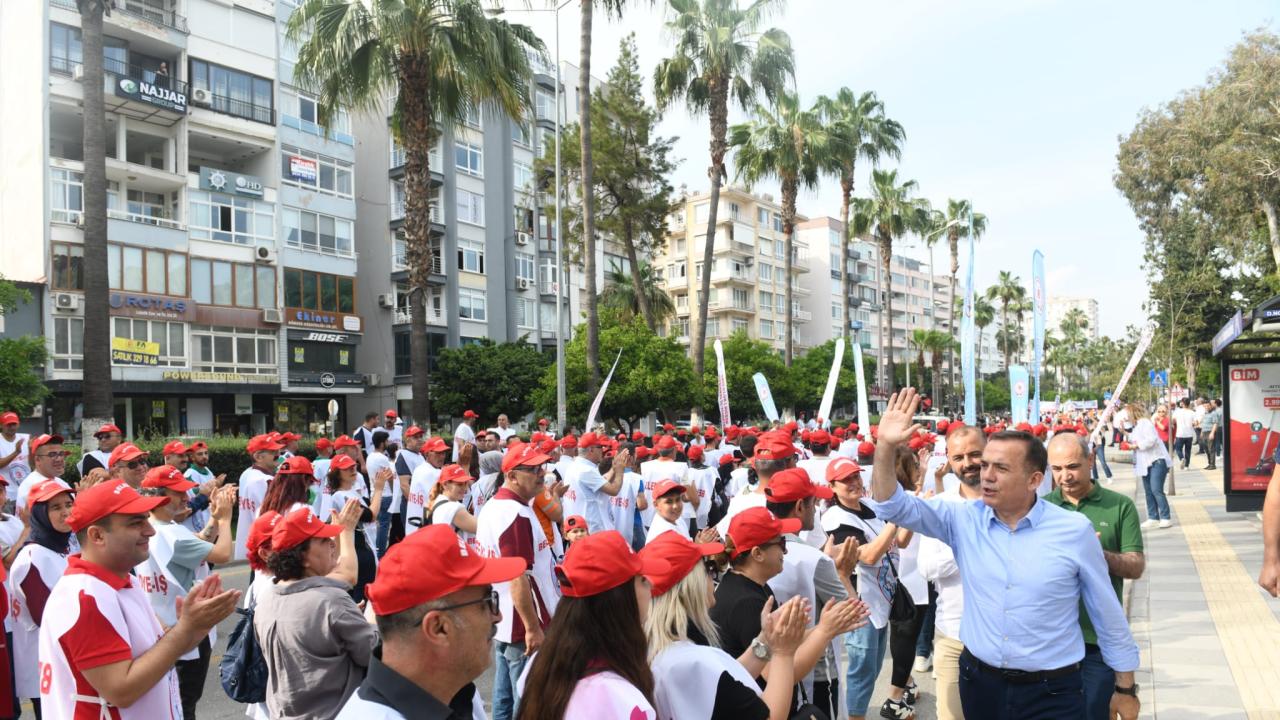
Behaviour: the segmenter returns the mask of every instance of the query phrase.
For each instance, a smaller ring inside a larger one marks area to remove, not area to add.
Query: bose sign
[[[349,340],[349,336],[345,334],[311,332],[301,339],[308,341],[334,343],[347,343]]]

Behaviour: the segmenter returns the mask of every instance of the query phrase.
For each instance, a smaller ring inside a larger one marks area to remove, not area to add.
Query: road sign
[[[1168,370],[1153,370],[1155,369],[1149,371],[1149,378],[1151,386],[1160,387],[1164,387],[1168,385]]]
[[[1109,402],[1112,398],[1112,392],[1110,391],[1105,391],[1104,394],[1104,400]]]

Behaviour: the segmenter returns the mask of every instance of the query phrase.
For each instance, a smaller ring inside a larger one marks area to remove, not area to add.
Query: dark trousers
[[[405,538],[405,525],[404,520],[407,510],[407,498],[402,498],[401,504],[397,512],[391,514],[391,522],[388,541],[388,547],[392,546]]]
[[[826,712],[828,717],[835,720],[839,717],[840,700],[839,695],[839,682],[837,677],[829,680],[815,680],[813,684],[813,696],[810,700],[812,704]]]
[[[211,651],[210,639],[206,636],[198,647],[198,658],[194,660],[180,661],[176,663],[176,671],[178,676],[180,696],[184,720],[196,720],[196,707],[202,696],[210,663]]]
[[[1175,437],[1174,442],[1174,455],[1176,459],[1180,459],[1184,468],[1188,467],[1191,459],[1193,438],[1181,438]]]
[[[915,656],[926,658],[932,656],[935,631],[935,620],[937,593],[933,583],[929,581],[928,586],[929,603],[925,610],[916,645]]]
[[[914,666],[916,644],[928,605],[916,605],[915,617],[910,621],[904,622],[890,621],[889,648],[891,660],[891,684],[895,687],[902,688],[906,687]]]
[[[1082,673],[1078,671],[1036,683],[1016,684],[997,674],[990,673],[980,668],[971,654],[966,650],[961,656],[959,666],[959,684],[961,701],[965,717],[986,720],[1085,720],[1085,702]]]
[[[1115,672],[1103,660],[1099,646],[1092,644],[1085,644],[1085,657],[1081,664],[1081,668],[1085,705],[1085,717],[1089,720],[1114,720],[1109,715],[1110,703],[1115,687]]]

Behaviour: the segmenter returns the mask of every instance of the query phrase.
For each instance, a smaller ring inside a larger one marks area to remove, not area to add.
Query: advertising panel
[[[1249,361],[1226,365],[1227,393],[1225,420],[1227,429],[1224,468],[1226,472],[1226,492],[1253,491],[1265,491],[1277,462],[1277,451],[1280,445],[1280,362],[1266,361]]]

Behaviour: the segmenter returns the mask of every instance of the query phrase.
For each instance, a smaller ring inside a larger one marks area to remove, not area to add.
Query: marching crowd
[[[665,427],[653,433],[555,433],[546,419],[524,437],[502,416],[487,430],[469,410],[450,442],[400,422],[394,411],[371,413],[353,434],[316,440],[314,459],[299,455],[299,435],[273,432],[247,441],[250,465],[234,483],[210,469],[207,445],[170,441],[157,467],[112,424],[97,431],[98,449],[81,457],[76,488],[63,481],[67,455],[57,434],[16,440],[17,416],[0,415],[0,500],[12,491],[17,512],[0,517],[0,549],[6,574],[6,671],[0,673],[0,717],[19,716],[28,701],[37,718],[196,718],[219,623],[238,609],[242,615],[217,668],[224,690],[254,718],[488,718],[473,681],[494,667],[489,713],[497,720],[774,718],[914,718],[917,673],[934,673],[939,718],[1136,718],[1138,653],[1119,601],[1123,580],[1142,576],[1144,561],[1139,512],[1132,501],[1098,482],[1108,440],[1132,444],[1151,525],[1169,520],[1159,467],[1172,463],[1152,420],[1135,404],[1110,419],[1063,415],[1043,424],[974,426],[936,417],[918,425],[919,396],[907,389],[891,398],[877,426],[777,423],[770,427]],[[245,559],[253,573],[246,593],[224,588],[213,567]],[[888,696],[873,706],[876,682],[887,660],[891,679]]]

